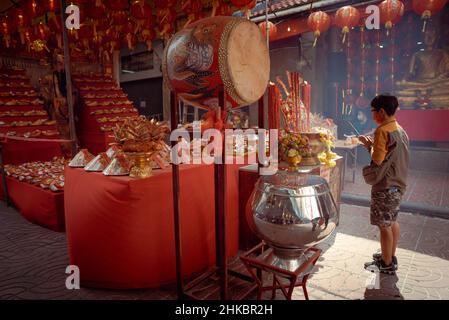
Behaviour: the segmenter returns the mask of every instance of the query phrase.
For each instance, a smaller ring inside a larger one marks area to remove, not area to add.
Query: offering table
[[[87,172],[83,169],[65,168],[65,204],[66,226],[70,263],[79,267],[82,286],[105,288],[147,288],[160,286],[175,281],[175,254],[171,168],[153,171],[153,176],[145,179],[135,179],[128,177],[109,177],[99,173]],[[183,214],[181,218],[181,231],[184,273],[185,277],[203,271],[215,264],[215,250],[213,165],[180,165],[180,186],[183,190],[180,201]],[[238,169],[241,165],[227,165],[226,203],[227,243],[227,255],[234,256],[238,251]]]

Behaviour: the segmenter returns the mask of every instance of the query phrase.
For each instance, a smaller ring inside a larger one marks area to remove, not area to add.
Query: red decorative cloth
[[[55,231],[64,231],[65,227],[64,216],[64,192],[55,193],[30,184],[25,182],[21,182],[16,179],[10,177],[6,177],[9,196],[12,203],[22,215],[26,219],[31,222]],[[1,196],[3,197],[3,187],[0,187]]]
[[[175,281],[175,254],[171,168],[154,171],[152,177],[145,179],[134,179],[127,177],[107,177],[100,173],[89,173],[81,169],[65,168],[65,190],[66,224],[70,263],[78,266],[81,271],[81,283],[85,286],[108,288],[144,288],[155,287]],[[181,165],[180,170],[180,187],[181,229],[183,264],[184,275],[189,275],[206,270],[215,263],[215,245],[214,172],[214,165]],[[226,197],[227,251],[229,256],[236,255],[238,246],[238,165],[227,165]]]

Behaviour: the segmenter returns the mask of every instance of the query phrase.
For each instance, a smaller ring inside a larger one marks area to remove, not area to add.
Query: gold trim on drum
[[[226,94],[232,98],[239,106],[245,104],[245,100],[244,102],[237,93],[232,83],[228,68],[228,45],[229,37],[231,33],[236,26],[241,23],[247,22],[246,19],[235,18],[230,22],[226,25],[221,36],[218,55],[219,69],[220,74]]]

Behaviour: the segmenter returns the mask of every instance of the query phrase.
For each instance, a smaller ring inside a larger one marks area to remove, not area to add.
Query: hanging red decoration
[[[109,9],[113,11],[123,11],[128,9],[128,0],[108,0],[107,3],[108,10]]]
[[[399,0],[385,0],[379,5],[380,13],[380,17],[381,23],[385,24],[385,28],[387,29],[387,36],[390,30],[394,24],[398,23],[404,14],[405,7],[403,3]]]
[[[350,29],[358,25],[360,20],[360,14],[358,10],[354,7],[350,6],[345,6],[337,10],[337,11],[335,15],[335,24],[341,28],[342,28],[343,38],[342,42],[344,43],[346,38],[346,35],[349,33]]]
[[[128,19],[128,15],[126,11],[116,11],[111,14],[112,21],[112,25],[119,29],[121,28],[127,23]]]
[[[62,39],[62,24],[60,15],[58,15],[53,12],[51,12],[52,13],[49,13],[47,19],[48,17],[47,23],[50,30],[55,36],[58,48],[62,48],[63,44]]]
[[[7,16],[2,16],[4,17],[0,17],[0,32],[2,35],[5,42],[5,46],[8,48],[10,47],[11,41],[11,33],[10,22],[7,20],[9,20]]]
[[[151,18],[152,14],[152,12],[151,7],[147,4],[146,4],[144,0],[137,0],[139,1],[134,1],[131,5],[130,13],[135,19],[139,20]]]
[[[10,25],[12,29],[17,29],[24,28],[30,26],[31,22],[29,18],[23,10],[19,8],[17,8],[10,11],[9,17],[10,21]]]
[[[37,0],[27,0],[29,1],[25,2],[24,8],[26,15],[32,19],[41,14],[43,9],[37,2]]]
[[[212,5],[212,11],[211,15],[212,17],[217,16],[229,16],[232,14],[232,10],[230,6],[227,2],[225,2],[222,0],[213,0]]]
[[[157,10],[157,14],[158,28],[160,35],[161,38],[168,38],[171,34],[175,32],[176,11],[172,8],[168,8],[164,9],[159,9]]]
[[[106,8],[104,4],[103,4],[101,0],[96,0],[86,5],[85,9],[85,13],[87,17],[94,19],[101,19],[105,17],[106,12]]]
[[[248,18],[250,16],[250,12],[252,8],[254,8],[257,2],[257,0],[231,0],[231,3],[236,7],[245,13],[245,16]]]
[[[112,27],[110,27],[106,32],[105,37],[105,41],[108,45],[109,46],[109,50],[111,53],[116,50],[119,50],[120,48],[120,44],[121,38],[120,33],[116,28]]]
[[[322,11],[316,11],[311,14],[308,18],[307,23],[309,28],[314,32],[315,38],[314,42],[313,47],[315,47],[318,39],[322,33],[326,32],[329,28],[331,24],[331,20],[330,16],[326,13]]]
[[[153,28],[144,28],[140,34],[139,40],[146,43],[149,52],[150,51],[152,50],[152,43],[156,36],[156,34]]]
[[[127,23],[124,25],[123,30],[122,32],[125,34],[124,43],[127,47],[130,50],[134,50],[134,49],[137,44],[137,38],[135,33],[136,27],[136,26],[131,19],[128,19]]]
[[[44,24],[41,21],[39,24],[34,26],[34,30],[32,35],[31,36],[31,49],[37,52],[42,52],[45,48],[49,53],[49,50],[46,44],[49,39],[51,36],[51,32],[49,28]]]
[[[97,44],[103,44],[105,36],[106,36],[106,31],[108,30],[109,24],[107,19],[103,19],[99,20],[94,20],[93,23],[93,31],[94,35],[93,42]]]
[[[369,105],[369,101],[367,99],[365,95],[366,85],[366,67],[367,63],[366,58],[366,40],[365,31],[364,27],[361,27],[360,34],[360,44],[359,46],[361,51],[360,53],[361,59],[360,66],[361,64],[360,77],[360,94],[358,98],[356,99],[355,104],[358,108],[365,108]]]
[[[25,30],[31,25],[31,21],[29,17],[30,16],[27,16],[25,11],[19,8],[18,8],[11,10],[11,11],[8,17],[9,17],[9,28],[13,31],[18,31],[20,39],[20,42],[23,46],[25,43]]]
[[[269,21],[268,22],[268,34],[270,41],[277,36],[277,28],[275,24]],[[266,39],[267,33],[267,24],[265,20],[264,22],[262,22],[258,25],[260,29],[263,34],[265,39]]]
[[[41,0],[39,4],[43,9],[44,12],[56,12],[60,10],[60,0]]]
[[[186,12],[187,14],[187,21],[184,26],[185,27],[189,25],[191,23],[201,19],[203,17],[202,12],[203,7],[202,4],[201,0],[184,0],[181,6],[181,11]]]
[[[35,39],[44,40],[48,40],[49,36],[50,38],[51,33],[50,29],[44,24],[42,22],[40,23],[34,27],[34,37]]]
[[[48,26],[52,32],[57,33],[63,32],[62,31],[62,24],[60,15],[56,15],[55,13],[52,13],[48,15],[48,20],[47,22]]]
[[[79,31],[78,32],[79,40],[80,38],[82,46],[86,51],[90,50],[90,44],[91,38],[92,40],[94,36],[93,25],[92,25],[88,23],[83,23],[80,27]]]
[[[447,4],[448,0],[413,0],[412,5],[414,11],[421,16],[424,21],[423,28],[423,32],[425,31],[427,20],[431,18],[431,16],[442,10],[445,5]]]

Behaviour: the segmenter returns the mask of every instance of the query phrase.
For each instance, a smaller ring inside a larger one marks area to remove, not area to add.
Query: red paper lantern
[[[128,8],[128,0],[108,0],[107,3],[108,8],[113,11],[120,11],[127,10]]]
[[[345,6],[337,10],[337,11],[335,15],[335,24],[341,28],[342,28],[343,38],[343,42],[345,42],[346,36],[349,33],[350,29],[358,25],[360,20],[360,14],[358,10],[354,7],[350,6]]]
[[[404,13],[405,8],[403,3],[399,0],[385,0],[379,5],[380,13],[380,18],[381,22],[386,25],[387,33],[393,26],[393,25],[400,21]]]
[[[137,0],[139,1],[134,1],[131,6],[131,16],[138,20],[150,18],[152,16],[152,12],[151,7],[142,0]]]
[[[307,23],[309,28],[314,32],[315,38],[313,46],[315,47],[316,45],[317,40],[322,33],[326,32],[329,28],[331,23],[331,19],[329,15],[326,13],[322,11],[316,11],[318,12],[313,12],[308,18]]]
[[[276,25],[269,21],[268,22],[268,34],[270,41],[277,36],[277,29]],[[267,24],[265,20],[264,22],[262,22],[258,25],[261,31],[264,36],[265,39],[267,35]]]
[[[231,2],[234,6],[238,8],[242,11],[245,12],[245,16],[248,18],[249,18],[251,9],[254,8],[257,2],[257,0],[231,0]]]
[[[448,0],[413,0],[412,5],[413,9],[417,14],[421,15],[422,19],[424,20],[423,31],[424,33],[425,29],[427,20],[433,15],[442,10],[443,8],[446,4]]]

